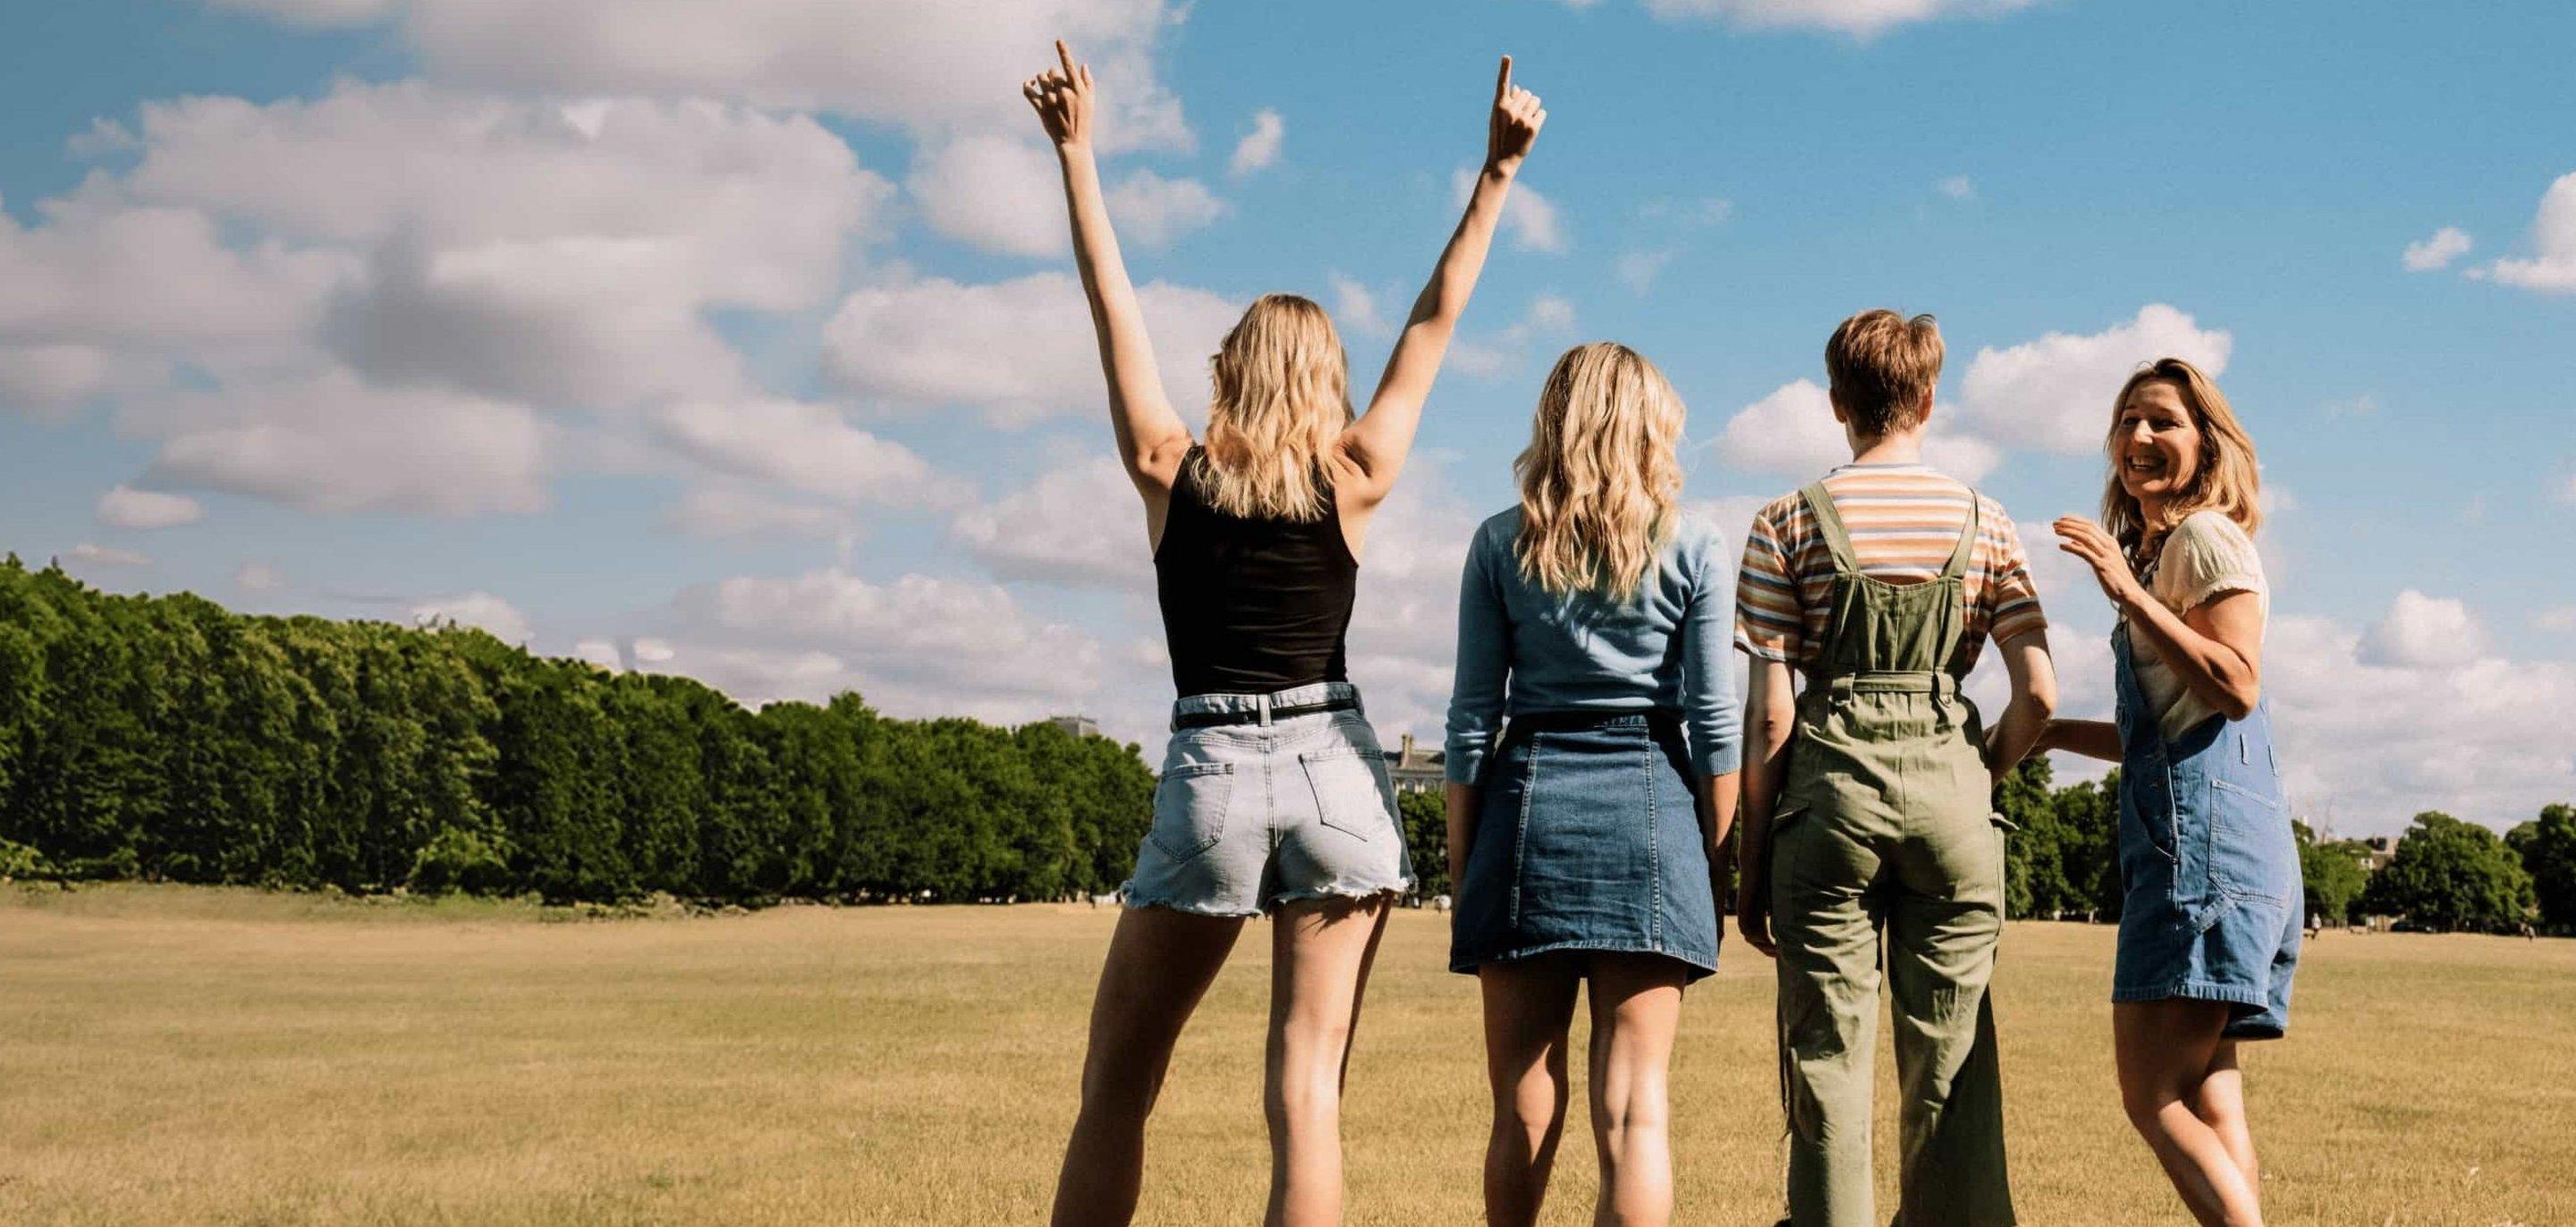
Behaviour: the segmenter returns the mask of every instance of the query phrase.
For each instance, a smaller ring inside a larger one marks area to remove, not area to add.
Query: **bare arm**
[[[1999,646],[2010,679],[2011,697],[2003,714],[1987,734],[1984,749],[1989,770],[1997,780],[2010,772],[2026,755],[2036,748],[2052,717],[2057,697],[2056,681],[2044,631],[2035,630],[2017,636]]]
[[[2117,725],[2108,721],[2052,719],[2048,721],[2036,750],[2061,750],[2116,763],[2124,759],[2123,747]]]
[[[2233,721],[2249,715],[2260,698],[2260,658],[2263,618],[2260,594],[2228,591],[2178,616],[2147,592],[2130,569],[2116,542],[2093,521],[2070,515],[2052,525],[2061,538],[2060,549],[2088,563],[2104,593],[2138,639],[2172,669],[2190,693]]]
[[[1751,662],[1741,800],[1743,830],[1739,839],[1739,867],[1736,915],[1739,932],[1753,946],[1767,955],[1777,954],[1769,925],[1769,833],[1796,723],[1794,677],[1786,662],[1758,659]]]
[[[1450,781],[1445,786],[1446,818],[1446,850],[1451,893],[1455,894],[1463,883],[1466,861],[1473,842],[1481,801],[1481,786]]]
[[[1725,853],[1725,843],[1731,831],[1739,808],[1741,771],[1701,776],[1702,785],[1698,797],[1698,814],[1712,867],[1720,863]]]
[[[1351,470],[1346,487],[1355,511],[1366,513],[1386,497],[1409,454],[1425,400],[1483,267],[1513,178],[1547,117],[1536,94],[1511,84],[1511,57],[1502,59],[1490,116],[1488,150],[1464,214],[1412,309],[1366,412],[1342,437],[1341,455]]]
[[[1121,461],[1147,503],[1155,537],[1180,462],[1191,442],[1187,426],[1172,408],[1162,386],[1137,296],[1126,271],[1108,215],[1090,139],[1096,93],[1088,65],[1075,66],[1063,42],[1056,42],[1060,65],[1024,83],[1024,91],[1056,147],[1062,172],[1078,267],[1091,312],[1108,389],[1109,408]]]

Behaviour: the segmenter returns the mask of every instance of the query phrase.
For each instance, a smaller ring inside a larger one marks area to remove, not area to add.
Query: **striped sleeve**
[[[1782,504],[1776,502],[1757,514],[1749,528],[1736,586],[1736,648],[1756,660],[1797,661],[1805,631],[1793,570],[1783,544]]]
[[[1989,562],[1989,589],[1992,607],[1989,635],[1994,643],[2002,644],[2029,633],[2045,630],[2048,626],[2029,568],[2027,556],[2016,526],[1999,504],[1985,499],[1980,513],[1997,527],[1996,554]]]

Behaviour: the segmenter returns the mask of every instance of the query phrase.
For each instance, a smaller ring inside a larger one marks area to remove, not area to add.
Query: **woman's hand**
[[[1058,39],[1055,44],[1061,65],[1024,81],[1023,90],[1053,142],[1065,149],[1089,148],[1094,107],[1094,85],[1087,65],[1075,65],[1064,42]]]
[[[1512,175],[1530,151],[1547,116],[1537,95],[1511,84],[1512,59],[1507,55],[1502,57],[1489,125],[1488,153],[1484,163],[1487,169]]]
[[[2150,599],[2136,577],[2116,540],[2091,519],[2078,516],[2064,516],[2053,522],[2052,529],[2060,539],[2059,550],[2076,557],[2090,566],[2103,593],[2116,608],[2124,611],[2139,607]]]

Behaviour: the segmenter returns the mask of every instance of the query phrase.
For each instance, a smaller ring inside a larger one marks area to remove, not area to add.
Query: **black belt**
[[[1257,723],[1263,719],[1262,712],[1256,709],[1245,711],[1218,711],[1189,713],[1176,716],[1173,721],[1175,730]],[[1319,703],[1271,707],[1267,713],[1272,720],[1319,713],[1357,710],[1360,702],[1352,698],[1340,698]]]

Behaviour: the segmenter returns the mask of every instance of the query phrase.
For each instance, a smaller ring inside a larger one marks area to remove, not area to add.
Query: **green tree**
[[[2536,819],[2517,826],[2506,836],[2507,844],[2515,852],[2533,883],[2540,913],[2551,930],[2576,934],[2576,805],[2554,804],[2543,807]]]
[[[2485,827],[2433,811],[2418,814],[2387,865],[2371,878],[2363,894],[2363,906],[2372,913],[2400,914],[2419,925],[2439,931],[2511,932],[2524,923],[2534,904],[2532,878],[2500,837]]]
[[[2293,828],[2298,844],[2307,913],[2315,924],[2338,924],[2350,921],[2353,905],[2359,900],[2370,876],[2365,866],[2366,847],[2355,841],[2321,840],[2305,822],[2294,821]]]
[[[1444,793],[1438,789],[1398,794],[1399,817],[1412,873],[1417,880],[1417,890],[1424,898],[1456,892],[1449,876],[1446,848],[1446,810]]]

